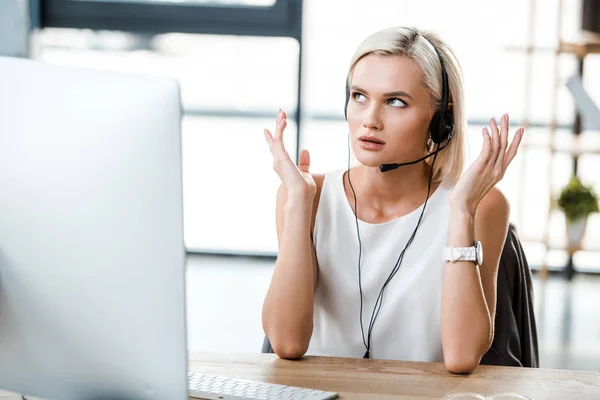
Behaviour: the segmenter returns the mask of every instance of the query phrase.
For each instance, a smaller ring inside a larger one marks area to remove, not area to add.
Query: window
[[[470,11],[464,22],[456,23],[461,12],[455,2],[415,2],[391,0],[364,2],[301,0],[177,0],[125,1],[75,0],[46,0],[41,25],[48,27],[69,27],[78,29],[44,29],[39,36],[39,58],[47,61],[173,75],[181,81],[185,112],[183,138],[186,244],[192,250],[259,254],[276,252],[274,201],[278,180],[271,166],[271,157],[262,135],[262,128],[271,126],[278,107],[291,111],[297,109],[299,62],[302,68],[302,116],[299,134],[295,124],[289,123],[285,141],[292,156],[296,153],[296,139],[311,152],[312,172],[323,172],[348,166],[347,128],[343,114],[346,72],[354,50],[366,35],[389,25],[412,25],[436,31],[452,44],[464,70],[471,163],[478,155],[481,148],[480,130],[490,117],[509,112],[514,128],[528,119],[526,142],[500,186],[511,202],[512,218],[520,233],[533,266],[546,261],[551,265],[564,266],[565,235],[560,213],[548,214],[551,200],[573,171],[568,149],[574,146],[571,132],[575,106],[563,83],[577,68],[573,55],[564,54],[555,61],[558,9],[558,0],[536,5],[534,18],[530,18],[532,1],[511,0],[503,3],[468,1],[460,6]],[[592,154],[580,157],[579,172],[583,180],[600,191],[600,156]],[[570,0],[564,2],[561,35],[568,37],[578,30],[579,2]],[[586,247],[600,241],[600,219],[597,215],[589,220]],[[599,132],[583,132],[580,143],[588,148],[600,148]],[[585,78],[593,98],[600,104],[599,86],[591,74]],[[551,153],[550,127],[555,116],[557,123],[555,153]],[[586,69],[595,70],[600,59],[591,55],[586,62]],[[529,57],[523,50],[531,36],[536,49]],[[589,266],[592,258],[582,252],[575,261]],[[551,251],[547,252],[542,242],[547,232]],[[557,105],[551,102],[556,84]],[[200,188],[214,188],[214,193]]]
[[[272,129],[277,109],[282,108],[293,114],[296,107],[299,47],[296,40],[288,38],[265,38],[210,35],[168,34],[156,36],[142,48],[135,35],[115,32],[89,32],[77,30],[47,29],[37,38],[40,44],[37,58],[49,62],[88,67],[166,75],[177,78],[180,82],[185,116],[182,125],[184,195],[184,222],[186,247],[191,251],[271,254],[276,251],[275,214],[275,194],[280,181],[272,169],[272,158],[263,135],[263,128]],[[291,117],[285,133],[289,152],[294,157],[296,153],[297,128]],[[278,54],[272,57],[255,55]]]

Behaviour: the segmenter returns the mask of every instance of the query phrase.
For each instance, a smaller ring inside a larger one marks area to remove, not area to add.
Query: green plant
[[[590,186],[584,186],[577,176],[573,176],[565,187],[561,191],[557,201],[558,206],[562,209],[568,222],[572,222],[585,217],[594,212],[599,212],[598,201],[598,196]]]

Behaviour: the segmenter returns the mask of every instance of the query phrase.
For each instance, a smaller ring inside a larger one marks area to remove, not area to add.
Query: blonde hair
[[[434,33],[421,31],[413,27],[390,27],[375,33],[366,38],[360,45],[352,58],[348,75],[348,84],[350,84],[356,64],[365,56],[372,54],[384,56],[404,56],[410,58],[419,68],[422,74],[422,86],[432,97],[432,110],[437,111],[441,107],[442,93],[442,72],[440,60],[432,44],[436,47],[443,59],[448,78],[449,108],[453,112],[454,122],[454,133],[447,147],[438,153],[433,172],[433,181],[452,185],[457,182],[462,173],[465,156],[465,147],[467,125],[464,110],[464,95],[462,70],[453,50]],[[431,166],[433,156],[425,161]]]

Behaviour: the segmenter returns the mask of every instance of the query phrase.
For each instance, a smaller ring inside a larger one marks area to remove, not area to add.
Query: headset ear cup
[[[453,114],[448,111],[444,113],[439,112],[435,113],[431,121],[430,126],[430,130],[432,141],[437,144],[445,142],[448,137],[453,134],[454,126],[454,121]]]
[[[430,128],[429,128],[431,136],[433,142],[437,144],[442,142],[443,141],[443,137],[442,124],[441,117],[439,112],[436,112],[432,118],[431,122],[430,123]]]
[[[444,129],[444,140],[450,136],[453,135],[454,131],[454,117],[452,112],[448,111],[445,114],[443,130]]]

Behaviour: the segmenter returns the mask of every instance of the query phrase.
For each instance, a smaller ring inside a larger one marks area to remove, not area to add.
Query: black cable
[[[357,234],[359,245],[358,274],[360,298],[360,321],[362,337],[366,350],[363,358],[370,358],[371,338],[374,325],[377,318],[380,312],[383,301],[383,295],[387,286],[399,269],[405,253],[407,249],[413,241],[424,214],[430,195],[433,178],[434,166],[440,146],[440,143],[437,144],[437,148],[433,158],[428,183],[428,192],[417,224],[405,247],[401,253],[389,276],[384,283],[376,300],[373,310],[366,339],[365,338],[363,319],[363,298],[361,272],[362,242],[360,236],[360,231],[358,222],[357,199],[356,194],[351,181],[350,172],[350,134],[348,140],[348,179],[354,198],[354,211]]]
[[[403,260],[406,251],[413,241],[416,235],[418,229],[422,221],[426,206],[430,196],[435,159],[437,158],[437,153],[433,159],[428,182],[428,190],[426,199],[417,224],[405,247],[401,253],[390,275],[384,284],[376,301],[370,323],[368,334],[368,344],[366,356],[368,359],[370,355],[371,339],[372,331],[376,320],[380,312],[382,306],[384,293],[387,286],[398,271]],[[375,312],[376,307],[377,311]]]
[[[356,226],[358,238],[359,246],[358,276],[359,283],[360,301],[360,323],[363,342],[366,349],[368,346],[365,338],[363,322],[362,316],[363,310],[363,297],[361,279],[361,263],[362,245],[360,236],[359,232],[359,228],[357,214],[357,200],[356,196],[350,177],[350,153],[351,149],[350,140],[350,132],[348,138],[348,167],[347,171],[349,184],[353,193],[354,199],[354,210]]]

